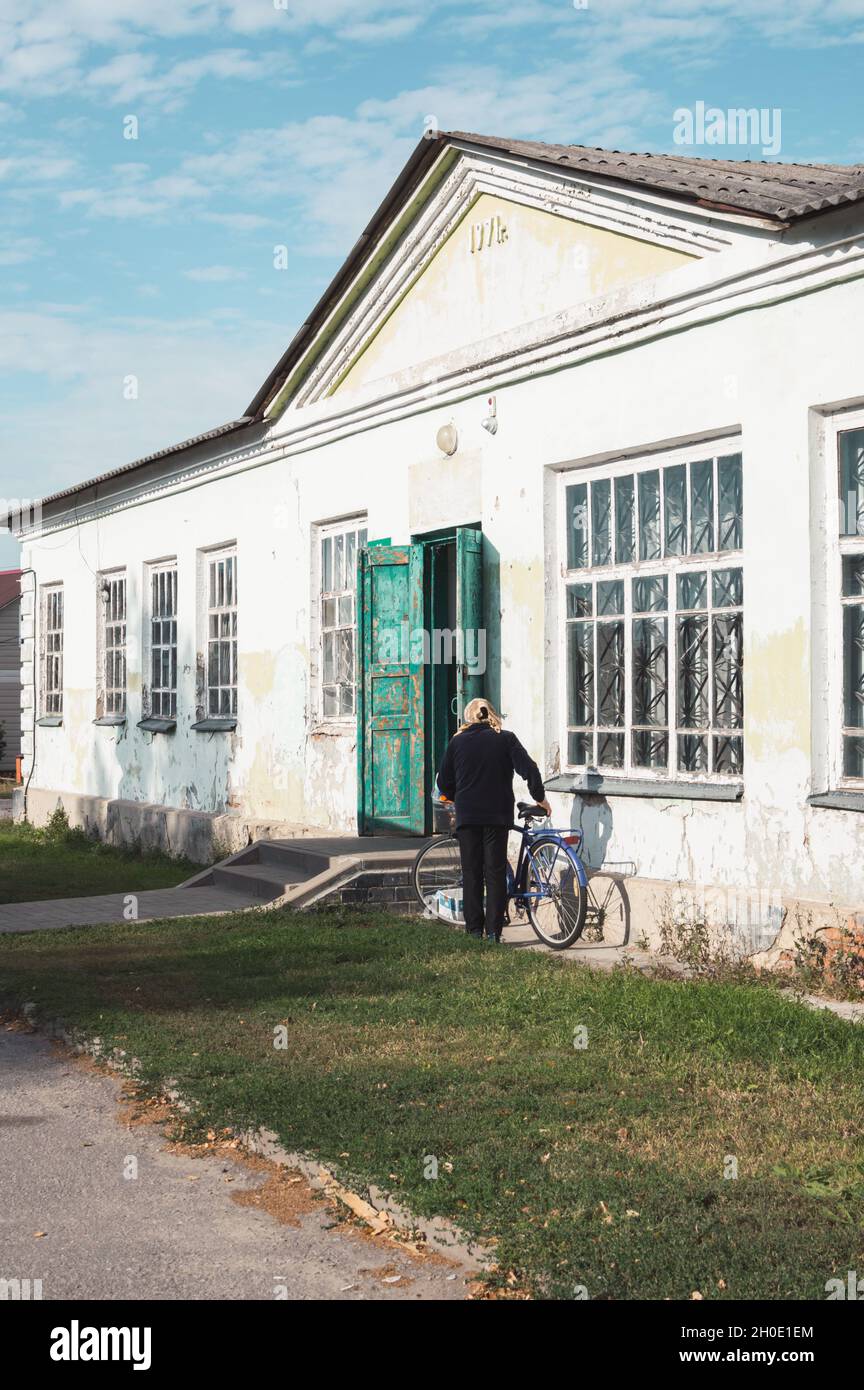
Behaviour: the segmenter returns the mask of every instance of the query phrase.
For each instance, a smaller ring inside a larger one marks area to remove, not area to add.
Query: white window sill
[[[356,716],[349,716],[348,718],[340,720],[335,719],[321,720],[313,724],[311,731],[312,736],[318,735],[333,736],[356,736],[357,725]]]
[[[629,797],[736,802],[742,799],[744,788],[743,781],[709,782],[630,777],[573,771],[558,774],[545,782],[546,790],[581,795],[597,795],[605,797]]]

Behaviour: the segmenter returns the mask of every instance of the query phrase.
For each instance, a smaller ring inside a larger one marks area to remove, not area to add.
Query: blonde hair
[[[483,725],[488,725],[497,733],[501,732],[502,722],[501,717],[489,700],[484,697],[471,699],[464,709],[464,721],[459,727],[456,733],[461,733],[471,728]]]

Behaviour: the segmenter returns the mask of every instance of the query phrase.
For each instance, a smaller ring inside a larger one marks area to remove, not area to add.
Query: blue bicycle
[[[508,862],[507,875],[508,906],[512,902],[518,917],[527,916],[538,939],[553,949],[565,949],[581,936],[585,925],[588,899],[587,875],[578,852],[582,843],[581,830],[556,830],[546,825],[535,828],[533,821],[547,819],[545,810],[534,804],[519,802],[516,809],[521,823],[512,827],[521,837],[515,870]],[[436,813],[450,817],[450,827],[430,841],[418,854],[413,867],[413,887],[426,914],[451,923],[464,924],[462,909],[462,876],[459,844],[452,827],[452,804],[435,799]]]

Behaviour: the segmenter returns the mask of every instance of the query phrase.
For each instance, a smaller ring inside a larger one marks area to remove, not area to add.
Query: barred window
[[[42,654],[42,715],[49,717],[63,717],[63,656],[64,634],[64,593],[61,585],[44,589],[42,595],[42,621],[43,631]]]
[[[842,776],[851,779],[864,779],[864,428],[839,433],[840,493],[841,602],[842,608]]]
[[[566,765],[660,777],[722,777],[743,772],[743,571],[737,554],[743,546],[742,455],[725,454],[634,469],[616,476],[565,484],[566,559],[564,576]]]
[[[150,570],[150,667],[149,715],[176,719],[177,709],[177,570],[175,565],[153,565]]]
[[[237,672],[238,668],[237,645],[237,554],[233,551],[208,556],[207,661],[207,717],[235,718],[237,714]]]
[[[320,630],[321,652],[321,713],[324,718],[350,717],[355,713],[356,665],[356,582],[358,550],[367,543],[367,529],[355,521],[337,526],[322,528],[320,535]]]
[[[126,658],[126,600],[127,590],[125,574],[114,573],[101,576],[100,597],[102,609],[101,644],[101,679],[97,704],[97,711],[100,716],[125,716],[127,675]]]

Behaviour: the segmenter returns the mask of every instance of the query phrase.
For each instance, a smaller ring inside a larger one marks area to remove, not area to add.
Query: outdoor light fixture
[[[458,445],[458,433],[455,426],[451,423],[443,426],[438,431],[436,437],[436,443],[441,452],[448,456],[452,456],[456,452]]]
[[[496,397],[491,395],[488,399],[489,413],[482,421],[482,425],[491,435],[495,435],[498,429]]]

